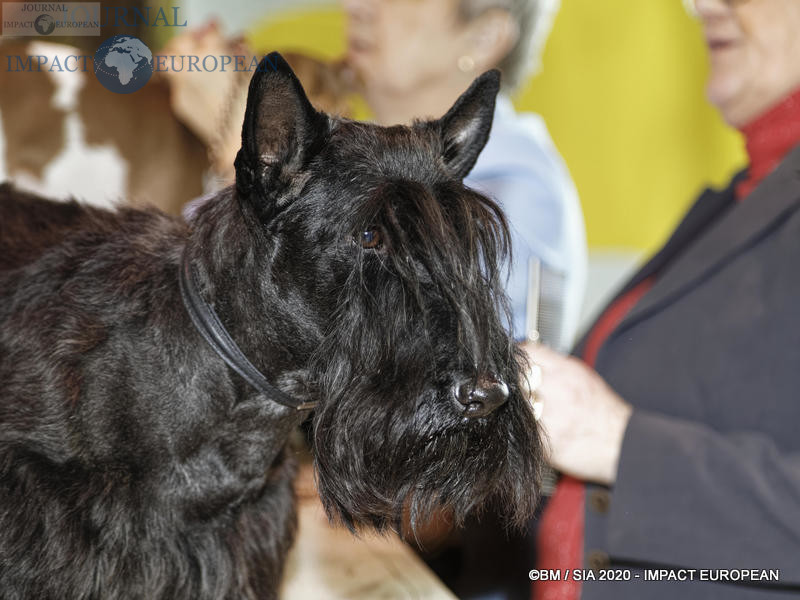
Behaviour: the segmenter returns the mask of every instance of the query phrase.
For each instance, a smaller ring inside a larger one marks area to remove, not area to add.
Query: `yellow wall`
[[[745,162],[740,136],[727,128],[703,96],[707,68],[699,25],[685,14],[680,0],[564,0],[544,55],[542,72],[522,89],[515,100],[518,109],[542,113],[554,139],[570,169],[582,199],[590,247],[623,247],[650,251],[659,246],[705,181],[720,185]],[[344,17],[334,5],[330,9],[285,13],[253,26],[249,38],[261,49],[304,50],[323,57],[337,57],[344,49]]]
[[[322,9],[294,11],[289,9],[254,25],[246,36],[260,50],[296,50],[309,52],[316,56],[327,58],[335,58],[343,54],[345,49],[345,19],[343,13],[335,3],[329,7]]]

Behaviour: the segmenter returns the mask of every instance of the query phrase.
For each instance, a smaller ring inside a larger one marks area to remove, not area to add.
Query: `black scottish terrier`
[[[498,267],[507,249],[507,227],[496,205],[461,184],[488,138],[499,77],[496,71],[481,75],[442,119],[386,128],[331,117],[314,110],[287,64],[276,53],[265,58],[251,82],[234,186],[202,205],[190,226],[155,211],[126,209],[110,212],[72,203],[55,203],[0,185],[0,595],[4,599],[275,599],[283,565],[295,531],[292,460],[286,437],[313,409],[313,449],[320,495],[331,518],[350,526],[382,529],[418,524],[433,511],[445,509],[459,519],[489,501],[507,507],[510,519],[524,520],[534,509],[541,449],[532,412],[520,393],[520,358],[504,328],[504,300]]]

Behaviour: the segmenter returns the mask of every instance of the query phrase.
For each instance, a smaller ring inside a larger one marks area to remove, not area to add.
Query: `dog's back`
[[[67,234],[88,223],[90,214],[93,210],[74,201],[57,203],[14,188],[10,183],[0,184],[0,272],[14,269],[34,261],[48,248],[62,242]]]
[[[110,211],[76,203],[52,202],[5,185],[0,186],[0,596],[4,600],[80,598],[156,598],[171,599],[262,598],[277,587],[278,554],[285,554],[293,532],[294,514],[290,509],[292,465],[278,457],[260,475],[275,492],[260,506],[255,491],[246,500],[256,509],[223,516],[224,526],[217,522],[217,508],[231,501],[228,489],[198,489],[197,477],[202,475],[206,451],[215,454],[220,422],[233,420],[223,365],[200,367],[201,378],[209,378],[199,395],[187,381],[196,380],[191,364],[210,354],[190,325],[177,290],[177,268],[187,226],[155,210],[122,209]],[[257,540],[246,549],[229,550],[227,539],[251,531]],[[192,422],[201,428],[215,426],[190,440],[175,431]],[[242,565],[268,562],[253,581],[230,581],[249,576]],[[200,397],[208,393],[221,404],[197,414]]]
[[[11,270],[34,262],[48,249],[65,242],[68,238],[83,235],[91,236],[97,243],[102,243],[102,237],[129,229],[137,223],[142,227],[146,221],[152,221],[155,231],[171,220],[156,209],[142,209],[122,207],[115,210],[102,208],[74,200],[64,202],[51,200],[17,188],[12,183],[0,183],[0,272]],[[182,228],[177,220],[173,220],[176,228]]]

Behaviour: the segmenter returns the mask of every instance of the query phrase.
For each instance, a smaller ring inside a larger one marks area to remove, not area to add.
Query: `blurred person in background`
[[[723,191],[705,190],[663,248],[624,287],[574,350],[575,359],[534,344],[525,344],[539,384],[531,395],[542,409],[540,422],[550,440],[550,463],[565,474],[541,517],[537,550],[538,569],[628,569],[618,572],[630,582],[556,581],[533,583],[533,599],[762,600],[795,597],[800,591],[800,368],[800,270],[800,4],[795,0],[688,0],[689,6],[701,20],[710,58],[707,94],[727,122],[743,133],[750,163]],[[693,582],[645,581],[642,569],[696,569]],[[738,582],[725,581],[722,570],[756,569]],[[763,580],[774,575],[762,570],[779,570],[779,580]],[[711,581],[700,581],[702,568]]]
[[[509,97],[538,67],[540,54],[558,8],[558,0],[342,0],[348,19],[348,43],[346,63],[354,70],[359,89],[379,124],[409,123],[417,118],[441,117],[478,74],[497,67],[502,71],[502,88],[497,104],[490,139],[464,183],[494,198],[504,210],[511,227],[513,263],[507,288],[512,304],[514,336],[519,340],[526,337],[526,314],[529,286],[529,266],[533,261],[539,281],[535,291],[540,296],[538,328],[545,342],[564,350],[574,342],[585,286],[587,257],[583,217],[575,188],[540,116],[516,113]]]

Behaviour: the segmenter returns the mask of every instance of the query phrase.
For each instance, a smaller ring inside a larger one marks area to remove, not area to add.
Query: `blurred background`
[[[541,114],[578,188],[585,219],[590,255],[589,282],[583,314],[584,323],[595,314],[617,284],[635,264],[660,245],[700,189],[707,184],[720,185],[745,164],[745,155],[739,134],[726,126],[705,99],[704,86],[707,69],[700,28],[679,0],[563,0],[546,45],[540,72],[524,84],[512,99],[517,109]],[[214,18],[227,36],[241,34],[256,51],[294,51],[327,60],[342,56],[346,47],[345,16],[337,2],[318,0],[265,0],[261,2],[188,0],[178,5],[191,30]],[[171,27],[141,27],[136,31],[124,30],[138,36],[155,51],[184,29]],[[178,6],[175,2],[121,2],[103,2],[113,6]],[[65,40],[93,52],[98,38],[84,37]],[[369,119],[367,105],[356,102],[356,117]],[[117,32],[104,28],[103,37]]]

